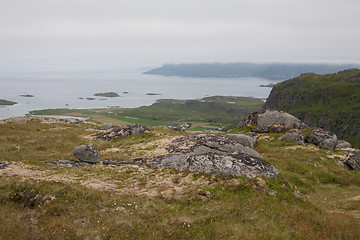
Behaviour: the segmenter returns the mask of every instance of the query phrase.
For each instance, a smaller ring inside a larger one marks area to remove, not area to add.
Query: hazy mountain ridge
[[[286,111],[294,115],[309,125],[328,129],[334,132],[340,137],[352,142],[352,144],[359,146],[360,142],[360,125],[359,121],[360,117],[360,69],[351,69],[332,74],[321,75],[313,74],[303,74],[300,76],[275,85],[270,94],[264,107],[266,109],[274,109]]]
[[[250,63],[197,63],[195,64],[166,64],[159,68],[144,72],[144,74],[149,74],[169,76],[196,77],[257,77],[273,79],[287,79],[295,77],[303,73],[311,72],[321,74],[334,73],[346,69],[360,67],[359,65],[351,64],[309,64],[301,63],[297,64],[285,63],[268,63],[264,64]]]

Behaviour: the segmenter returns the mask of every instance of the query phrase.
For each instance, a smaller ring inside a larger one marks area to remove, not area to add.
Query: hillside
[[[266,109],[274,109],[286,111],[292,114],[311,126],[315,126],[325,128],[335,132],[338,136],[347,140],[356,146],[360,146],[360,69],[351,69],[332,74],[319,75],[315,74],[303,74],[298,77],[276,84],[273,88],[268,98],[264,107]]]
[[[196,147],[210,151],[238,145],[227,137],[235,137],[217,132],[196,132],[176,131],[165,128],[153,128],[117,139],[115,132],[125,134],[127,128],[103,130],[98,130],[99,125],[88,122],[62,120],[58,118],[27,117],[0,122],[0,190],[0,239],[7,239],[290,239],[360,239],[360,171],[350,171],[342,164],[349,152],[341,150],[326,150],[308,142],[301,144],[291,141],[282,141],[283,133],[249,133],[241,137],[256,139],[251,149],[261,155],[262,160],[251,156],[251,168],[259,161],[275,167],[280,173],[275,179],[259,175],[239,176],[192,172],[192,169],[184,170],[162,167],[148,167],[159,162],[159,157],[180,156]],[[99,160],[95,165],[77,161],[75,151],[80,144],[90,144],[96,151]],[[229,158],[248,155],[211,153],[199,156],[225,158],[225,170],[229,170]],[[303,128],[295,131],[309,137],[310,129]],[[247,132],[252,129],[247,127],[243,129],[232,129],[232,133]],[[186,155],[188,164],[196,155]],[[111,139],[106,140],[101,138],[106,132]]]
[[[301,64],[279,63],[260,64],[250,63],[199,63],[197,64],[166,64],[159,68],[144,72],[144,74],[150,74],[170,76],[197,77],[255,77],[273,79],[279,80],[292,78],[297,76],[302,73],[311,72],[319,74],[334,73],[341,70],[358,67],[358,65],[350,64]]]

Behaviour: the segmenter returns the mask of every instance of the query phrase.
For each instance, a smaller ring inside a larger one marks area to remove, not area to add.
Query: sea
[[[200,78],[169,76],[151,75],[143,74],[139,71],[122,71],[120,72],[58,72],[0,73],[0,99],[3,99],[17,102],[17,104],[10,106],[0,106],[0,119],[23,116],[34,110],[62,108],[80,109],[120,107],[125,108],[131,108],[150,105],[161,99],[200,99],[204,97],[217,95],[226,96],[242,96],[266,99],[271,91],[270,87],[260,87],[260,85],[264,85],[280,81],[261,78]],[[93,96],[94,94],[103,92],[117,92],[121,97],[110,98]],[[20,95],[31,95],[34,97],[25,97]],[[87,98],[94,98],[94,100],[88,100]]]

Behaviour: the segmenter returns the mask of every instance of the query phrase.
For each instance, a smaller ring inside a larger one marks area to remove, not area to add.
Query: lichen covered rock
[[[147,161],[146,165],[151,168],[168,167],[177,169],[181,171],[186,170],[193,172],[198,172],[210,174],[219,174],[237,176],[248,176],[246,177],[264,176],[270,178],[276,178],[279,172],[274,166],[264,161],[259,158],[242,153],[234,154],[219,154],[209,153],[207,154],[193,155],[189,156],[182,154],[176,154],[164,155],[156,157]]]

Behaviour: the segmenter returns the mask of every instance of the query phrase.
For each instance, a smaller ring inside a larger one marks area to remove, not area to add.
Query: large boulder
[[[290,114],[285,112],[273,110],[260,110],[262,111],[252,113],[248,115],[241,120],[239,124],[239,128],[242,128],[248,126],[252,126],[263,127],[271,125],[279,125],[286,129],[290,129],[294,128],[298,129],[302,129],[308,127],[304,123],[297,118]]]
[[[304,145],[305,137],[304,135],[297,130],[295,129],[291,129],[282,136],[281,140],[284,141],[290,141],[297,142],[299,144]]]
[[[257,143],[258,138],[256,135],[246,134],[225,134],[226,137],[232,140],[237,143],[239,143],[246,147],[253,148]]]
[[[118,138],[125,138],[132,135],[142,134],[146,132],[146,131],[150,131],[152,130],[144,126],[138,125],[126,125],[126,126],[114,128],[104,131],[91,135],[93,137],[97,139],[104,140],[110,140]]]
[[[351,170],[355,170],[360,171],[360,151],[356,151],[354,152],[349,154],[349,155],[345,161],[343,162],[346,167]]]
[[[338,140],[338,142],[337,142],[335,150],[339,150],[348,148],[352,148],[352,146],[349,142],[342,140]]]
[[[306,141],[312,143],[321,148],[329,150],[334,150],[336,146],[338,140],[336,134],[321,128],[319,128],[312,130],[308,135],[307,134]]]
[[[166,149],[171,153],[180,153],[190,155],[194,155],[212,153],[224,154],[241,153],[245,153],[252,156],[256,157],[261,158],[261,155],[256,151],[248,147],[234,141],[225,136],[221,136],[208,134],[198,134],[179,138],[174,140]]]
[[[151,168],[168,167],[177,169],[181,171],[186,170],[193,172],[198,172],[210,174],[219,174],[237,176],[248,176],[246,177],[264,176],[270,178],[276,178],[279,172],[274,166],[264,161],[259,158],[242,153],[234,154],[224,154],[209,153],[205,154],[195,155],[188,156],[184,154],[170,154],[156,157],[147,161],[146,165]]]
[[[73,150],[73,155],[78,159],[83,162],[89,163],[93,164],[101,162],[100,161],[99,157],[98,152],[96,149],[89,145],[82,145],[75,147]]]

